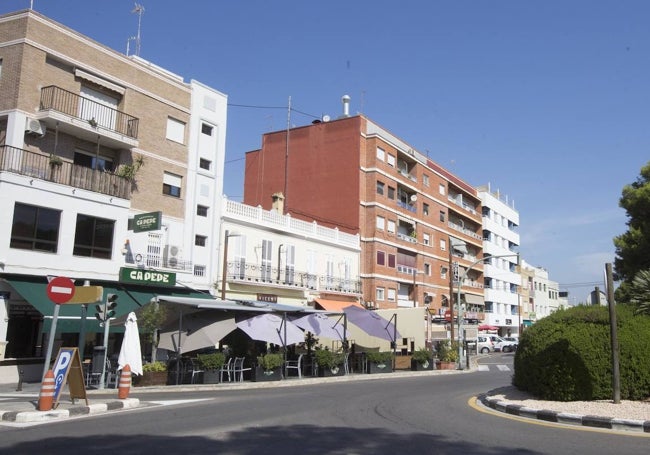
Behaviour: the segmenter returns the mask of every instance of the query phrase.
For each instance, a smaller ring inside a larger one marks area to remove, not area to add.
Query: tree
[[[156,348],[158,344],[156,332],[166,320],[167,314],[166,308],[156,303],[150,303],[139,310],[138,320],[139,328],[145,339],[146,343],[151,344],[152,361],[155,361]]]
[[[638,314],[645,314],[650,315],[650,269],[646,270],[643,270],[637,273],[632,282],[632,294],[631,303],[637,306],[635,313]]]
[[[632,282],[637,273],[642,270],[650,269],[650,161],[641,170],[640,175],[634,183],[625,186],[622,191],[622,195],[618,205],[626,210],[628,218],[627,224],[628,231],[614,238],[614,244],[616,248],[616,257],[614,263],[615,279],[623,282],[616,291],[616,301],[631,301]]]

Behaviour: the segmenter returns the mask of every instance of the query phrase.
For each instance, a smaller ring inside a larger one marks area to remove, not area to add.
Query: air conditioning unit
[[[163,253],[163,257],[164,265],[171,268],[176,268],[178,265],[181,258],[182,251],[180,247],[175,245],[166,245]]]
[[[40,137],[44,137],[46,130],[46,126],[43,122],[33,119],[26,118],[25,130],[27,134],[31,134],[36,135]]]

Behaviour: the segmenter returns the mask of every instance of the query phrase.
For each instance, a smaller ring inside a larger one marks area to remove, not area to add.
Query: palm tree
[[[631,303],[637,306],[635,313],[638,314],[645,314],[650,315],[650,269],[640,271],[636,274],[632,282],[632,294]]]

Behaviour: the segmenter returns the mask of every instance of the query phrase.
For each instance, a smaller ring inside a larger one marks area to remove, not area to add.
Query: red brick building
[[[456,294],[457,279],[464,275],[464,270],[482,255],[482,224],[480,200],[475,189],[364,116],[356,115],[266,134],[262,137],[262,148],[247,153],[244,195],[244,203],[271,209],[273,194],[281,193],[285,195],[284,212],[292,216],[361,236],[361,271],[363,302],[369,308],[421,307],[427,304],[439,314],[443,314],[449,303],[450,288]],[[462,289],[464,301],[483,302],[483,265],[477,264],[466,274]],[[450,254],[450,241],[455,245]]]

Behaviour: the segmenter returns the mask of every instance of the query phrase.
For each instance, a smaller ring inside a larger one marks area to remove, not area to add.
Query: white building
[[[520,237],[517,231],[519,224],[519,214],[515,208],[513,201],[504,196],[498,191],[492,191],[489,185],[476,188],[482,203],[483,227],[483,256],[492,258],[484,260],[484,287],[485,315],[484,324],[499,327],[499,333],[503,335],[519,333],[520,323],[520,304],[519,287],[521,283],[521,277],[517,271],[518,255],[518,250],[520,243]]]

